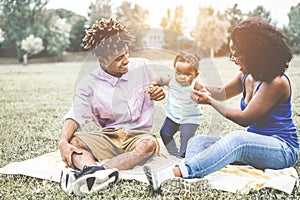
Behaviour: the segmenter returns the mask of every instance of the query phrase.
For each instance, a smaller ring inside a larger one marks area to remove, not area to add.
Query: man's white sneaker
[[[78,176],[72,185],[73,190],[74,194],[80,196],[84,196],[100,190],[105,188],[114,183],[118,180],[118,176],[119,174],[117,169],[115,169],[93,170],[92,167],[87,167],[89,168],[84,169],[82,175]]]
[[[73,193],[79,196],[83,196],[97,191],[101,189],[103,189],[110,185],[114,183],[118,180],[118,176],[119,174],[117,169],[106,169],[105,170],[103,166],[86,166],[80,171],[76,170],[68,168],[69,169],[63,169],[61,173],[60,182],[60,186],[63,191],[67,194],[70,195]]]
[[[73,191],[72,186],[74,182],[76,179],[76,174],[78,174],[81,172],[76,170],[68,168],[66,168],[61,171],[60,182],[60,186],[61,188],[66,194],[71,195]]]

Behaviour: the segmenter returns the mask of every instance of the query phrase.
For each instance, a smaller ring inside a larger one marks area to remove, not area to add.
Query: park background
[[[113,17],[127,25],[127,29],[132,31],[136,36],[136,41],[130,50],[131,57],[145,57],[157,64],[166,68],[171,66],[173,57],[179,49],[191,48],[198,51],[203,58],[203,62],[210,60],[213,64],[213,69],[218,74],[216,78],[223,83],[229,80],[239,69],[230,62],[228,48],[229,34],[234,26],[242,20],[252,16],[256,16],[278,27],[286,35],[288,45],[292,49],[294,56],[287,73],[291,77],[293,92],[292,96],[293,106],[293,115],[298,131],[300,126],[300,59],[298,55],[300,51],[300,4],[296,3],[290,6],[289,10],[286,14],[286,23],[281,23],[273,18],[267,7],[260,5],[246,12],[240,9],[238,1],[220,11],[208,6],[194,6],[195,14],[194,25],[190,24],[186,14],[192,11],[186,9],[185,4],[174,5],[168,9],[157,19],[158,25],[153,27],[149,18],[156,13],[150,13],[141,1],[119,1],[118,7],[110,0],[97,0],[90,3],[86,14],[82,15],[65,8],[48,8],[51,1],[39,0],[0,0],[0,93],[1,110],[0,115],[0,168],[12,162],[25,160],[57,150],[57,144],[60,132],[62,116],[67,112],[72,102],[74,87],[85,60],[89,52],[83,49],[82,39],[85,33],[85,29],[98,19]],[[47,181],[21,175],[6,175],[0,174],[0,199],[68,199],[56,182]],[[147,185],[134,181],[120,181],[116,186],[87,197],[86,199],[181,199],[181,195],[170,197],[152,196],[148,189]],[[235,194],[219,191],[202,191],[185,198],[194,199],[300,199],[300,189],[296,187],[291,195],[271,189],[264,189],[246,194]],[[204,106],[205,117],[197,134],[211,134],[211,124],[217,114],[208,107]],[[223,118],[214,129],[215,134],[223,135],[235,129],[244,129]],[[163,121],[163,101],[156,104],[159,109],[156,113],[156,119],[154,131],[158,133],[159,128]],[[237,107],[239,97],[229,100],[228,104]],[[86,131],[95,130],[93,126],[88,126]],[[172,1],[160,1],[165,4],[172,4]],[[300,173],[300,166],[297,162],[296,169]]]

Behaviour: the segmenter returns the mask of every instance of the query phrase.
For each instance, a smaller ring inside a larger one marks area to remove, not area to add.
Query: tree
[[[48,10],[44,9],[49,0],[25,0],[21,1],[17,0],[2,0],[0,3],[1,8],[0,15],[1,20],[0,23],[3,28],[5,35],[5,40],[2,45],[4,49],[15,49],[17,56],[20,61],[24,58],[23,55],[28,53],[27,51],[21,48],[21,42],[26,38],[31,35],[42,39],[44,48],[43,52],[49,55],[54,56],[58,59],[61,59],[63,52],[69,48],[69,50],[81,50],[81,40],[84,34],[84,29],[85,17],[76,15],[72,12],[64,9],[52,9]],[[71,41],[74,44],[71,46]]]
[[[146,22],[149,16],[149,11],[136,4],[132,5],[130,2],[124,1],[118,9],[116,13],[117,19],[124,23],[126,23],[127,28],[131,33],[135,35],[135,44],[130,48],[136,48],[134,49],[143,48],[143,40],[145,36],[148,32],[150,27]]]
[[[28,57],[36,54],[42,51],[44,48],[42,39],[34,36],[32,34],[26,38],[22,40],[21,45],[21,49],[25,51],[25,54],[23,56],[23,62],[26,66],[27,64],[27,59]]]
[[[49,54],[50,55],[54,56],[59,60],[63,59],[62,58],[62,53],[69,47],[70,43],[70,33],[72,26],[67,22],[66,18],[60,18],[58,15],[54,14],[55,15],[51,15],[51,19],[49,24],[48,25],[49,30],[47,34],[43,37],[47,42],[46,49]]]
[[[48,0],[0,0],[0,14],[1,24],[2,28],[5,33],[6,37],[6,44],[8,48],[16,49],[17,56],[20,61],[23,56],[24,52],[21,48],[21,41],[27,37],[31,34],[33,34],[40,37],[41,31],[39,28],[40,27],[39,23],[39,19],[43,12],[45,6],[48,2]],[[40,28],[44,30],[46,29]]]
[[[230,24],[227,20],[223,18],[220,14],[216,15],[213,14],[214,12],[212,8],[199,8],[199,13],[196,20],[196,24],[194,28],[192,30],[190,34],[199,44],[203,49],[210,52],[210,56],[214,58],[214,52],[218,50],[225,43],[227,43],[228,31]]]
[[[293,53],[298,54],[300,53],[300,19],[299,21],[300,15],[300,3],[296,6],[291,8],[288,14],[289,21],[288,26],[283,28],[283,32],[284,32],[288,39],[288,41],[287,42]]]
[[[223,15],[224,17],[230,24],[228,28],[228,33],[231,33],[232,31],[237,25],[240,22],[244,19],[245,15],[238,7],[238,4],[234,4],[233,7],[229,8],[228,8],[225,10]],[[223,56],[228,54],[229,52],[228,46],[229,44],[230,38],[230,34],[228,34],[227,41],[227,42],[222,45],[219,50],[215,52],[215,55]]]
[[[176,7],[174,11],[174,15],[172,17],[170,9],[167,10],[167,16],[162,18],[161,21],[160,25],[164,30],[164,43],[163,47],[167,49],[173,50],[177,50],[178,48],[178,43],[184,31],[184,27],[183,26],[186,21],[185,22],[184,13],[184,9],[182,5]]]
[[[67,38],[69,45],[67,45],[65,50],[73,52],[76,51],[80,51],[83,49],[82,46],[82,38],[84,37],[85,33],[85,29],[84,29],[86,21],[86,18],[71,11],[64,9],[54,9],[56,10],[51,10],[53,11],[52,15],[55,15],[64,20],[67,25],[67,26],[71,26],[71,29],[69,31],[69,37]]]
[[[90,18],[89,23],[90,25],[94,23],[97,21],[101,20],[103,18],[110,18],[112,15],[111,0],[96,0],[96,2],[91,4],[89,8],[90,10],[88,14],[89,18]]]
[[[228,29],[228,32],[231,33],[233,29],[237,26],[237,24],[243,20],[245,15],[246,14],[243,14],[241,10],[238,8],[238,4],[233,4],[235,5],[231,8],[227,8],[224,13],[225,18],[226,18],[228,22],[229,20],[230,25]]]
[[[162,28],[167,29],[174,31],[175,31],[182,34],[183,32],[183,25],[185,21],[184,18],[184,9],[182,5],[178,6],[177,6],[174,11],[174,15],[172,18],[170,9],[167,10],[167,17],[163,17],[160,24]]]
[[[272,20],[270,11],[268,11],[262,6],[257,6],[253,11],[249,11],[247,15],[249,17],[258,17],[262,19],[264,21],[268,23],[271,23]]]
[[[0,31],[0,45],[5,39],[5,35],[3,31],[2,30],[1,28]]]

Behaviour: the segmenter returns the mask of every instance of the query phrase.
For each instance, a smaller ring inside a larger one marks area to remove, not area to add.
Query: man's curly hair
[[[119,21],[115,21],[113,18],[107,19],[102,18],[100,21],[96,21],[91,27],[86,30],[86,35],[82,40],[85,44],[83,49],[90,49],[94,53],[95,53],[97,57],[99,56],[103,58],[108,58],[108,56],[114,55],[125,48],[127,49],[131,44],[134,40],[134,36],[129,33],[126,29],[126,26],[122,26]]]
[[[256,17],[247,19],[241,22],[236,26],[232,32],[231,37],[232,41],[236,48],[238,55],[242,57],[244,61],[247,68],[252,76],[257,80],[269,82],[273,80],[274,77],[283,73],[289,67],[289,63],[292,58],[292,54],[285,42],[286,38],[282,33],[273,26],[267,23]]]

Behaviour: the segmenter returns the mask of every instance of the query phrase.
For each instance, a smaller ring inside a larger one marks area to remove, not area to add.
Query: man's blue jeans
[[[182,177],[187,178],[203,177],[208,174],[212,173],[221,169],[229,164],[240,163],[252,166],[259,169],[280,169],[289,167],[295,164],[298,158],[298,149],[292,146],[279,138],[270,136],[266,136],[244,131],[234,131],[225,136],[203,136],[201,135],[193,137],[189,142],[186,154],[185,162],[179,163],[179,167],[182,174]]]

